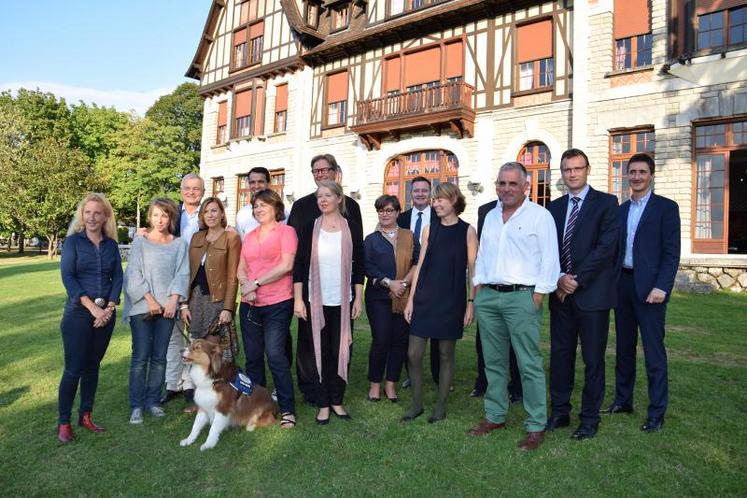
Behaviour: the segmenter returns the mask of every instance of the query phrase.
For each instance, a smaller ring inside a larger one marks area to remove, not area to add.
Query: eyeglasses
[[[397,212],[397,210],[389,208],[385,209],[381,209],[376,212],[379,214],[392,214],[396,212]]]
[[[583,167],[567,168],[561,168],[561,172],[566,174],[575,173],[580,173],[587,169],[589,167],[587,166],[581,166]]]
[[[330,173],[330,172],[334,171],[334,168],[330,167],[325,167],[327,168],[319,168],[313,169],[311,170],[313,175],[317,176]]]
[[[202,191],[202,187],[181,187],[181,190],[184,191],[196,192],[200,192]]]

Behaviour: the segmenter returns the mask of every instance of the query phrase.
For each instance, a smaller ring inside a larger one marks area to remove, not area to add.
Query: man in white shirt
[[[475,301],[476,316],[481,332],[488,387],[484,398],[485,418],[469,431],[470,435],[479,436],[504,428],[509,402],[507,390],[509,345],[514,349],[522,379],[524,409],[529,413],[525,425],[528,436],[518,444],[522,450],[534,450],[542,444],[547,416],[546,387],[540,343],[543,297],[555,290],[560,271],[556,229],[550,212],[526,198],[527,174],[523,165],[517,162],[510,162],[501,166],[496,184],[500,203],[487,214],[482,231],[476,265],[474,283],[478,289]]]
[[[238,211],[236,218],[236,229],[242,242],[245,235],[255,229],[259,224],[253,216],[253,210],[251,202]],[[252,195],[258,192],[269,188],[271,177],[269,170],[264,167],[253,167],[248,174],[248,178],[249,190]],[[285,206],[285,219],[283,222],[287,221],[290,210]]]

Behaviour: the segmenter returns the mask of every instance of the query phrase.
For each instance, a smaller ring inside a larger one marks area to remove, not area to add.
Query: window
[[[227,101],[219,102],[218,110],[217,129],[216,144],[224,144],[227,140]]]
[[[419,9],[432,4],[438,3],[441,0],[389,0],[389,8],[388,15],[392,16]]]
[[[287,118],[288,96],[288,83],[276,86],[275,111],[274,128],[274,132],[277,133],[285,132],[287,128]]]
[[[397,156],[389,162],[385,171],[384,186],[384,193],[397,196],[401,202],[403,210],[408,209],[411,204],[410,194],[412,179],[418,176],[423,176],[431,180],[433,187],[443,182],[450,182],[458,185],[458,161],[455,155],[445,150],[424,150]]]
[[[250,204],[251,202],[251,192],[250,188],[248,175],[239,175],[238,178],[237,201],[237,212],[242,208]]]
[[[615,43],[614,62],[614,70],[618,71],[628,69],[652,65],[652,49],[650,4],[649,0],[614,0],[614,18],[613,22]]]
[[[706,49],[715,49],[747,43],[747,6],[742,6],[715,12],[708,12],[709,8],[717,8],[729,2],[712,2],[710,6],[699,3],[696,11],[697,17],[697,48],[701,50]]]
[[[653,129],[646,129],[642,130],[637,130],[620,132],[616,132],[612,134],[610,142],[611,146],[610,155],[610,193],[616,195],[620,203],[626,201],[629,197],[629,191],[627,175],[627,162],[635,153],[647,153],[653,157],[655,150],[655,135]]]
[[[347,5],[332,8],[332,31],[340,30],[344,29],[348,27],[349,19],[349,10],[351,6]]]
[[[747,197],[747,138],[745,134],[747,121],[734,121],[699,125],[695,125],[695,160],[693,176],[693,202],[692,251],[696,253],[747,253],[747,209],[744,201]]]
[[[319,15],[319,7],[317,4],[310,2],[305,2],[305,21],[307,25],[311,27],[316,29],[318,27]]]
[[[260,22],[250,26],[249,62],[250,65],[261,63],[262,58],[264,26],[264,22]]]
[[[257,19],[258,15],[258,8],[259,0],[249,0],[241,3],[240,8],[240,14],[239,19],[240,25],[246,24],[248,22]]]
[[[283,198],[283,194],[285,179],[285,169],[279,169],[270,171],[270,183],[269,187],[280,195],[281,199]]]
[[[234,32],[233,37],[233,68],[240,68],[248,64],[247,53],[247,28],[242,29]]]
[[[224,192],[224,177],[213,177],[212,180],[212,196],[215,197]]]
[[[521,150],[517,158],[527,169],[527,176],[530,183],[530,191],[529,196],[532,201],[545,207],[550,203],[550,153],[548,148],[543,142],[530,142]]]
[[[235,94],[234,108],[235,122],[234,137],[247,137],[252,135],[251,120],[252,104],[253,90],[249,89]]]
[[[331,127],[343,126],[346,120],[347,110],[348,75],[347,71],[332,74],[327,76],[326,121],[326,126]]]
[[[553,25],[550,19],[517,27],[517,42],[516,57],[517,65],[515,89],[519,91],[550,89],[554,83],[554,62],[552,50],[553,39],[552,34]]]

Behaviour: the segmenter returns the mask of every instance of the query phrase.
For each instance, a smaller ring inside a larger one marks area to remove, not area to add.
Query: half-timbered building
[[[531,171],[531,199],[543,204],[563,193],[558,157],[570,146],[586,149],[591,161],[591,185],[627,198],[624,163],[634,152],[645,151],[657,157],[656,191],[677,200],[681,209],[684,254],[747,253],[747,0],[562,0],[550,1],[466,0],[213,0],[188,76],[199,80],[205,101],[201,173],[208,181],[208,189],[225,197],[231,216],[248,201],[245,173],[253,166],[265,166],[273,173],[272,184],[289,203],[314,189],[309,161],[316,153],[334,153],[343,169],[342,183],[347,193],[359,199],[367,231],[377,221],[372,202],[382,193],[394,193],[408,204],[408,183],[416,175],[457,183],[469,197],[465,219],[475,221],[477,206],[495,198],[493,182],[500,164],[518,159]]]

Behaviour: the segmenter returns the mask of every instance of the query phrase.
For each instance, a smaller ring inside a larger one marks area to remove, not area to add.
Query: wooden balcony
[[[358,134],[363,142],[370,150],[374,148],[379,149],[383,138],[390,135],[394,140],[398,140],[401,131],[419,128],[431,128],[436,134],[440,134],[442,128],[447,127],[460,138],[473,136],[475,113],[473,107],[474,87],[461,81],[454,81],[407,91],[403,93],[392,93],[383,97],[358,102],[354,124],[351,129]]]

